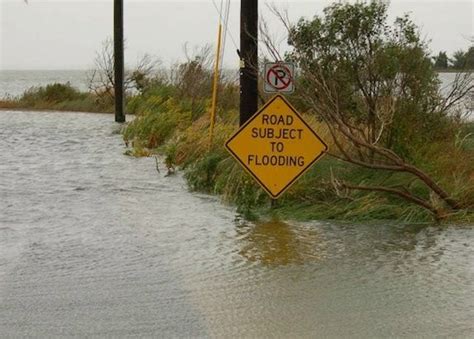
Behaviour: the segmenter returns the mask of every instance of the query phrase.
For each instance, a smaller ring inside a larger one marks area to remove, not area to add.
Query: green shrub
[[[44,86],[46,87],[33,87],[28,90],[20,97],[20,101],[29,104],[33,106],[36,103],[42,102],[51,103],[56,103],[81,99],[83,99],[88,95],[86,93],[82,93],[73,87],[68,83],[64,84],[58,83],[54,83]]]

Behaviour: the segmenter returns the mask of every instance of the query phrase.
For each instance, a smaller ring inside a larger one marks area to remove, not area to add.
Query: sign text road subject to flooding
[[[327,146],[287,101],[280,95],[276,95],[237,131],[226,143],[226,147],[229,151],[258,182],[272,198],[276,199],[300,177],[318,159],[327,151]]]

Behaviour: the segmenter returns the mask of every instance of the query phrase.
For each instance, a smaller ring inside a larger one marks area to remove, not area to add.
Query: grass
[[[107,103],[90,93],[80,92],[69,84],[54,83],[45,86],[37,87],[33,87],[26,91],[20,96],[0,100],[0,108],[18,110],[18,109],[39,110],[75,111],[88,112],[108,113],[113,112],[113,102]]]
[[[326,156],[319,161],[286,192],[275,204],[259,186],[225,150],[224,143],[238,127],[238,112],[234,109],[221,110],[218,114],[213,145],[209,144],[209,113],[210,103],[207,98],[192,99],[183,97],[176,99],[170,91],[155,90],[154,93],[135,98],[134,107],[137,118],[124,130],[124,138],[140,154],[161,154],[168,165],[181,168],[191,190],[220,195],[225,202],[237,205],[237,211],[249,219],[264,217],[304,220],[314,219],[359,221],[382,220],[396,220],[406,222],[425,222],[434,220],[432,215],[425,209],[394,196],[373,192],[339,192],[330,181],[333,176],[357,184],[371,185],[386,184],[395,186],[410,183],[408,188],[427,199],[432,199],[424,185],[405,174],[369,170]],[[454,140],[444,140],[421,147],[414,154],[415,164],[419,166],[467,206],[474,206],[474,156],[472,124],[464,124]],[[308,122],[324,140],[331,140],[326,127],[311,116],[305,116]],[[460,222],[474,222],[471,207],[445,219]]]

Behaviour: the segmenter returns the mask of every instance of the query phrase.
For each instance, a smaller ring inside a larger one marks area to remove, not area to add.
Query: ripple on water
[[[232,208],[221,205],[216,197],[189,193],[180,175],[169,177],[157,172],[154,159],[137,159],[124,156],[123,144],[110,115],[0,112],[0,151],[2,155],[0,185],[0,332],[6,336],[78,336],[249,337],[309,337],[468,336],[474,332],[472,324],[474,305],[473,228],[378,224],[363,225],[322,222],[247,222],[237,218]]]

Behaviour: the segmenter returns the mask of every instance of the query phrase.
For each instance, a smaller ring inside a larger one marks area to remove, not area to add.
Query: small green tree
[[[435,57],[433,57],[434,63],[434,68],[440,70],[445,70],[448,68],[449,60],[446,52],[444,51],[440,51],[438,55]]]
[[[454,52],[452,60],[452,68],[456,69],[457,70],[461,70],[465,68],[466,64],[466,56],[465,52],[461,50],[456,50],[458,51]]]
[[[465,55],[466,61],[466,69],[471,70],[473,70],[474,68],[474,46],[469,48]]]
[[[384,185],[368,186],[334,180],[334,184],[344,188],[383,192],[399,196],[426,208],[439,218],[443,213],[430,196],[437,196],[449,209],[458,210],[462,205],[454,199],[425,172],[413,164],[414,151],[422,145],[453,136],[448,110],[472,89],[471,77],[457,84],[445,98],[440,94],[438,77],[430,59],[427,46],[421,39],[416,25],[406,16],[396,19],[393,25],[387,24],[387,4],[376,1],[369,2],[337,3],[325,8],[323,16],[315,16],[313,20],[300,20],[296,25],[290,26],[289,43],[293,48],[288,57],[299,65],[301,73],[299,95],[309,108],[327,124],[338,151],[331,154],[340,159],[369,169],[404,173],[423,183],[429,192],[426,196],[412,191],[408,184],[396,187]]]

